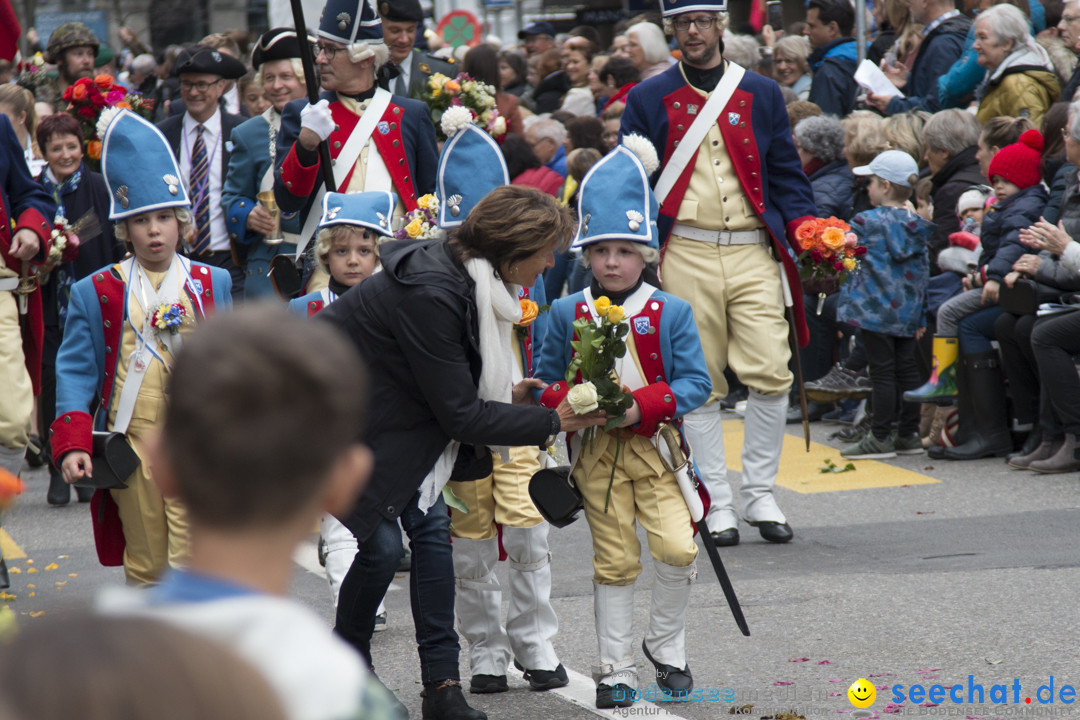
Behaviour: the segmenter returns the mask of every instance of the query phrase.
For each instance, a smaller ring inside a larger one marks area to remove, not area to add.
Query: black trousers
[[[896,337],[875,332],[862,328],[860,334],[867,356],[872,390],[872,403],[873,411],[871,429],[877,439],[886,439],[896,426],[900,437],[906,437],[918,433],[920,416],[920,404],[903,401],[903,391],[918,389],[920,381],[915,359],[916,340],[912,338]]]
[[[1039,319],[1035,324],[1030,341],[1038,364],[1039,374],[1054,413],[1060,421],[1064,432],[1072,434],[1080,434],[1080,378],[1072,356],[1080,352],[1080,311],[1074,310]]]
[[[1015,315],[1004,313],[995,320],[994,329],[1002,355],[1004,371],[1009,384],[1009,389],[1013,404],[1013,413],[1017,423],[1023,425],[1034,422],[1040,418],[1040,381],[1037,362],[1031,343],[1031,337],[1037,319],[1035,315]]]

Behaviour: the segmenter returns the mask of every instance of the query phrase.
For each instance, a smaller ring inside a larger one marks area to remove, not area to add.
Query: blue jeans
[[[417,507],[419,494],[415,494],[400,516],[401,525],[408,536],[412,553],[410,597],[421,665],[422,683],[429,684],[459,678],[459,641],[454,626],[455,583],[447,507],[441,498],[424,514]],[[335,631],[358,650],[371,668],[372,664],[370,645],[377,608],[389,585],[404,554],[398,522],[384,518],[368,539],[359,544],[359,550],[340,590]]]
[[[992,350],[991,340],[996,338],[994,326],[997,319],[1003,312],[1000,306],[994,305],[977,311],[963,318],[958,324],[959,350],[962,355],[976,354]]]

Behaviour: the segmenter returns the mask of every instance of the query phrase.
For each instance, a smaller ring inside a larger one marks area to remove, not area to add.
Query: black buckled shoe
[[[628,707],[634,704],[635,691],[627,685],[622,683],[618,683],[612,686],[602,683],[597,685],[595,706],[599,709],[609,709],[619,707]]]
[[[767,541],[773,543],[787,543],[793,538],[794,534],[789,524],[772,521],[761,521],[757,522],[748,522],[753,527],[758,528],[761,537]]]
[[[693,690],[693,678],[688,665],[681,669],[658,662],[651,655],[644,641],[642,641],[642,649],[646,657],[653,665],[655,669],[655,679],[657,686],[671,692],[673,698],[677,699],[686,697]]]
[[[714,531],[710,533],[713,542],[716,547],[721,547],[738,546],[740,539],[738,528],[729,528],[721,531]]]
[[[568,676],[564,666],[560,663],[554,671],[526,669],[516,660],[514,662],[515,668],[523,672],[524,679],[529,682],[531,689],[535,691],[542,691],[566,686],[569,682]]]
[[[470,693],[475,694],[488,694],[508,692],[508,683],[506,675],[474,674],[471,679],[470,686]]]
[[[441,682],[425,685],[424,689],[421,694],[423,698],[422,711],[422,720],[487,720],[487,715],[483,712],[469,706],[461,689],[460,682],[456,680],[445,680]]]

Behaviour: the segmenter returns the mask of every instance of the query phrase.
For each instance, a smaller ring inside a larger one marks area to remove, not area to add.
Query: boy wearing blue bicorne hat
[[[319,144],[326,140],[333,163],[334,191],[345,193],[376,191],[394,192],[401,200],[397,215],[417,209],[418,198],[433,191],[438,150],[427,104],[392,94],[376,86],[376,71],[389,60],[389,49],[385,46],[380,18],[368,0],[328,0],[320,18],[316,59],[323,91],[316,105],[300,100],[289,103],[283,112],[281,130],[277,138],[275,197],[283,212],[302,212],[299,253],[310,239],[319,220],[315,198],[324,184],[319,155]]]
[[[658,260],[657,203],[647,179],[657,163],[655,148],[645,139],[632,135],[591,169],[579,190],[579,230],[575,243],[592,269],[592,282],[582,292],[553,301],[537,377],[550,385],[539,395],[542,406],[555,408],[570,390],[563,377],[576,352],[571,348],[576,318],[598,322],[614,306],[622,306],[629,329],[626,354],[615,361],[619,382],[632,393],[634,403],[619,428],[597,434],[587,443],[575,437],[571,443],[573,478],[582,495],[593,542],[595,616],[600,658],[594,673],[598,709],[632,705],[635,671],[632,628],[635,582],[642,569],[634,518],[646,528],[655,574],[649,624],[641,648],[656,670],[656,684],[676,697],[688,695],[694,684],[685,656],[685,619],[697,553],[691,516],[674,474],[665,470],[652,438],[659,424],[673,422],[706,402],[712,388],[690,304],[645,283],[642,274],[647,264]],[[645,164],[626,145],[639,149]]]
[[[168,565],[177,566],[184,562],[188,549],[186,512],[178,500],[163,498],[153,483],[145,452],[148,438],[160,428],[174,355],[199,322],[217,310],[231,307],[231,280],[228,271],[194,262],[177,254],[181,242],[194,230],[189,198],[167,140],[157,128],[130,111],[103,114],[98,131],[103,138],[102,171],[110,192],[110,219],[116,223],[116,236],[126,242],[131,257],[101,269],[72,285],[68,320],[56,363],[57,387],[56,419],[51,428],[53,457],[69,484],[93,477],[92,430],[124,433],[142,461],[123,489],[97,490],[92,505],[100,561],[107,565],[123,564],[129,585],[154,584]],[[123,541],[117,541],[117,522],[122,526]]]
[[[505,457],[500,451],[492,454],[492,473],[478,480],[447,484],[470,509],[467,513],[451,508],[454,574],[456,579],[455,608],[460,633],[468,640],[471,671],[470,693],[482,694],[508,691],[507,670],[512,660],[522,671],[531,689],[541,691],[566,686],[570,680],[553,646],[560,625],[551,602],[552,573],[548,539],[549,525],[533,504],[528,493],[529,481],[542,465],[537,446],[507,448]],[[509,173],[497,142],[464,115],[457,124],[450,113],[443,116],[443,129],[448,138],[440,157],[437,179],[440,229],[451,231],[461,225],[475,205],[496,188],[510,184]],[[513,334],[508,346],[514,357],[501,357],[515,383],[534,375],[548,315],[538,311],[546,302],[542,277],[531,287],[521,287],[516,298],[522,309],[522,320],[505,331]],[[502,589],[495,571],[500,555],[499,528],[508,566],[507,588],[510,601],[505,625],[501,623]],[[501,290],[493,282],[492,292]]]

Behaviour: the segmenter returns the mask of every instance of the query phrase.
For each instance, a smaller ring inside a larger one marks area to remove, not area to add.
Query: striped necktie
[[[197,233],[193,247],[194,255],[201,255],[209,250],[211,237],[210,228],[209,179],[209,164],[206,146],[203,136],[205,128],[202,124],[196,126],[197,134],[192,150],[191,159],[190,188],[195,197],[194,210]]]

